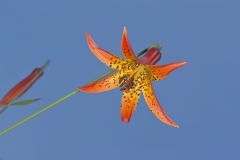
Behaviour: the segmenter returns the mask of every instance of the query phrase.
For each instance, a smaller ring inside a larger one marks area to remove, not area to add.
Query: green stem
[[[21,125],[37,116],[42,113],[48,110],[54,106],[58,104],[71,97],[79,92],[79,90],[75,89],[77,90],[75,90],[63,97],[54,102],[40,110],[32,114],[26,118],[18,122],[6,129],[0,132],[0,136],[1,136],[12,130]]]
[[[0,132],[0,136],[4,135],[5,134],[19,126],[34,118],[44,112],[45,112],[58,104],[68,99],[79,92],[78,88],[77,90],[76,88],[75,90],[63,97],[54,102],[38,111],[34,113],[22,120],[18,122],[6,129]],[[95,82],[104,77],[109,75],[110,74],[114,72],[114,69],[111,70],[103,74],[94,80],[88,83],[92,83]],[[147,48],[143,50],[137,54],[138,57],[144,54],[149,48]],[[47,62],[46,64],[48,64]]]

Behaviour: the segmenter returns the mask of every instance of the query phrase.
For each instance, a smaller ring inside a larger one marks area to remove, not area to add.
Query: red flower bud
[[[35,82],[43,75],[44,69],[45,68],[46,68],[49,63],[49,61],[47,61],[42,67],[38,68],[36,68],[32,71],[30,75],[29,75],[12,88],[3,98],[0,102],[0,106],[5,106],[12,102],[21,96],[27,91],[28,91]]]
[[[141,61],[143,64],[152,65],[156,64],[161,58],[161,54],[160,49],[162,48],[158,45],[153,45],[153,46],[149,48],[147,52],[141,59]]]

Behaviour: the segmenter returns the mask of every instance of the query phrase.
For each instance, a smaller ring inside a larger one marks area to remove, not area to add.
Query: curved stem
[[[77,90],[76,88],[75,90],[63,97],[52,103],[45,107],[34,113],[22,120],[18,122],[6,129],[0,132],[0,136],[4,135],[5,134],[19,126],[34,118],[44,112],[45,112],[58,104],[68,99],[79,92],[78,88]],[[92,83],[96,81],[97,81],[102,78],[109,75],[110,74],[114,72],[113,68],[112,70],[109,71],[96,78],[96,79],[88,83]],[[149,48],[147,48],[143,50],[137,54],[138,57],[142,55],[147,52]],[[3,112],[5,109],[7,108],[3,109]]]

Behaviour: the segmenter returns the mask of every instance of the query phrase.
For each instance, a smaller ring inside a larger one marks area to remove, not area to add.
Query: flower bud
[[[161,54],[160,49],[162,48],[158,45],[153,45],[150,47],[149,48],[146,54],[140,59],[143,64],[149,65],[153,65],[157,63],[161,58]]]
[[[45,68],[46,68],[49,63],[49,61],[47,61],[43,66],[39,68],[35,68],[31,73],[11,89],[3,98],[0,102],[0,106],[5,106],[12,102],[21,96],[27,91],[28,91],[35,82],[43,75],[44,69]]]

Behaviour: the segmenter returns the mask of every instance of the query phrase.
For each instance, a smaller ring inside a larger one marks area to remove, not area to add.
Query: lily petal
[[[108,91],[116,88],[120,86],[121,85],[121,81],[118,79],[121,79],[125,74],[126,76],[126,72],[125,72],[121,70],[122,71],[119,71],[107,77],[97,81],[84,86],[79,88],[79,90],[84,92],[91,93],[96,93]]]
[[[130,89],[128,90],[124,90],[123,93],[121,105],[121,118],[124,123],[128,123],[130,120],[134,111],[135,111],[136,107],[137,106],[140,95],[140,90]]]
[[[137,58],[133,51],[130,43],[128,39],[127,30],[125,26],[124,25],[124,29],[123,32],[121,45],[122,51],[123,54],[126,59],[130,59],[137,60]]]
[[[175,122],[171,120],[167,114],[165,112],[163,108],[158,101],[158,99],[157,99],[153,89],[152,87],[152,83],[150,82],[144,85],[142,89],[143,95],[148,106],[155,116],[164,123],[175,127],[177,128],[179,127]]]
[[[98,59],[111,68],[116,69],[120,68],[121,65],[125,63],[125,61],[118,57],[108,52],[101,48],[96,44],[92,38],[89,33],[86,33],[87,45],[88,43],[89,48],[91,51]]]
[[[187,62],[176,62],[178,63],[173,63],[165,65],[157,66],[151,66],[151,68],[153,75],[153,80],[159,80],[163,79],[167,77],[169,73],[176,69],[181,67],[187,64]]]

